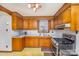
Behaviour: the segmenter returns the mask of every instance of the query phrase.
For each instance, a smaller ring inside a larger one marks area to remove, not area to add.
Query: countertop
[[[53,38],[50,36],[35,36],[25,35],[21,35],[19,36],[14,36],[11,38],[17,38],[28,37],[32,37],[43,38]]]
[[[12,36],[12,38],[21,38],[27,36],[25,35],[21,35],[17,36]]]

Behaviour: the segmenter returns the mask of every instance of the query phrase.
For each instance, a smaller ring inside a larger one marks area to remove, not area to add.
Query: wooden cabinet
[[[57,26],[56,23],[58,22],[58,24],[61,24],[59,25],[64,24],[70,23],[70,25],[69,29],[73,31],[79,30],[79,19],[78,21],[79,17],[79,4],[75,4],[73,3],[71,4],[66,4],[58,11],[59,12],[54,15],[56,15],[54,21],[55,28]],[[58,21],[56,21],[57,17],[58,19]]]
[[[73,31],[79,30],[79,4],[72,4],[71,9],[71,25],[72,23],[71,28]]]
[[[58,25],[64,24],[63,23],[63,14],[60,14],[58,17]]]
[[[23,19],[19,17],[18,18],[18,23],[17,21],[18,25],[17,23],[18,30],[22,30],[23,28]]]
[[[70,23],[71,17],[71,8],[70,7],[66,9],[63,13],[63,23]]]
[[[52,47],[51,46],[51,42],[50,39],[45,38],[47,39],[41,38],[39,41],[39,47],[48,48]]]
[[[35,30],[38,29],[38,21],[36,20],[29,20],[29,29]]]
[[[50,23],[49,23],[52,30],[54,29],[54,20],[51,20]]]
[[[29,29],[29,21],[27,19],[23,19],[23,29],[25,30]]]
[[[71,7],[66,8],[64,11],[63,11],[57,16],[55,16],[54,22],[55,28],[59,25],[70,23],[71,23]]]
[[[29,19],[25,19],[23,20],[24,24],[23,25],[23,29],[28,30],[34,30],[38,29],[38,21],[36,20]]]
[[[15,12],[13,12],[12,15],[12,30],[22,30],[23,28],[23,20],[22,16]]]
[[[58,19],[56,17],[54,20],[54,27],[55,29],[58,25]]]
[[[33,47],[33,39],[30,39],[30,37],[25,37],[25,47]]]
[[[25,37],[25,47],[38,47],[38,39],[35,37],[29,36],[31,37]]]
[[[39,47],[39,39],[35,37],[33,40],[33,47]]]
[[[41,47],[45,48],[43,47],[50,48],[51,46],[51,38],[47,37],[40,37],[36,36],[38,37],[34,36],[28,36],[30,37],[25,37],[25,47]]]
[[[12,47],[13,51],[19,51],[23,50],[24,46],[24,42],[23,38],[12,38]]]
[[[20,51],[27,47],[34,47],[47,48],[51,48],[52,47],[51,38],[52,37],[47,37],[35,36],[26,36],[28,37],[23,37],[19,38],[19,37],[12,38],[12,47],[13,51]]]

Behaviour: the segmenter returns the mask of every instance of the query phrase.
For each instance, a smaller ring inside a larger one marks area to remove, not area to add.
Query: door
[[[12,40],[11,42],[12,38],[11,40],[12,33],[11,35],[12,30],[11,25],[11,16],[10,16],[3,12],[0,12],[0,51],[11,51],[12,49]]]

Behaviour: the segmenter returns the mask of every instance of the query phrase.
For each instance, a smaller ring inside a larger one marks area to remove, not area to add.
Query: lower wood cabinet
[[[25,47],[38,47],[38,39],[35,37],[25,37]]]
[[[43,47],[46,48],[44,47],[49,48],[51,47],[51,38],[47,37],[25,37],[25,47]]]
[[[13,51],[20,51],[27,47],[27,48],[30,47],[34,47],[47,48],[51,48],[52,43],[51,42],[51,37],[46,37],[34,36],[29,36],[25,37],[20,37],[22,38],[15,37],[17,38],[12,38],[12,47]]]
[[[51,48],[51,43],[50,39],[40,39],[39,42],[39,47]]]
[[[23,50],[24,46],[24,42],[23,38],[12,38],[12,47],[13,51],[19,51]]]

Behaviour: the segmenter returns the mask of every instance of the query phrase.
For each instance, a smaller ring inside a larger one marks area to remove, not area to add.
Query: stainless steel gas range
[[[68,51],[71,50],[74,52],[75,52],[75,46],[76,48],[75,44],[76,46],[75,40],[76,42],[76,36],[71,34],[68,34],[64,33],[63,36],[63,38],[54,38],[55,43],[54,41],[55,48],[52,49],[56,52],[56,55],[60,55],[61,52],[59,51],[68,50]]]

